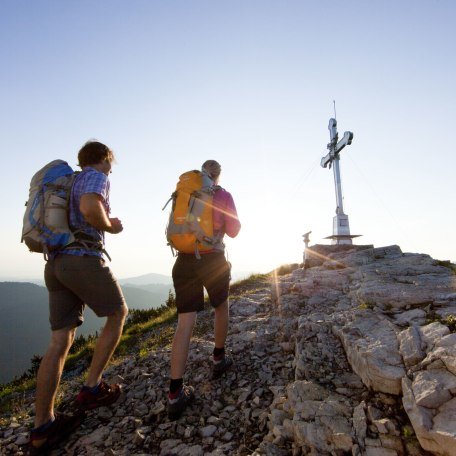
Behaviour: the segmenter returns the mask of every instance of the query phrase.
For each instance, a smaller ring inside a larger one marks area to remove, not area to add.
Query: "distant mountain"
[[[35,284],[36,285],[43,286],[45,285],[44,281],[44,277],[38,278],[32,278],[12,277],[0,276],[0,283],[5,282],[27,283]]]
[[[119,282],[123,285],[125,284],[137,286],[153,284],[166,284],[164,285],[172,284],[172,277],[164,275],[155,273],[150,273],[144,275],[128,278],[123,279],[119,279]]]
[[[50,330],[48,311],[48,294],[46,288],[31,283],[21,282],[0,282],[0,310],[2,317],[0,321],[0,383],[4,383],[25,372],[30,366],[30,360],[34,354],[43,355],[49,342]],[[159,307],[166,302],[171,285],[148,285],[143,287],[121,286],[130,309],[147,309]],[[92,334],[101,329],[105,322],[105,318],[98,318],[90,309],[86,308],[84,315],[85,320],[82,326],[78,328],[77,333],[85,335]]]
[[[143,310],[158,307],[165,303],[166,299],[168,298],[169,290],[173,291],[172,285],[155,285],[152,284],[138,287],[127,285],[121,285],[127,304],[130,309],[139,309]]]
[[[0,363],[2,367],[0,371],[0,382],[10,381],[15,375],[21,375],[30,365],[30,359],[35,354],[43,354],[49,340],[48,304],[47,291],[44,287],[29,283],[3,282],[0,285],[0,311],[2,315],[0,322]]]
[[[140,286],[144,285],[157,284],[167,285],[172,284],[172,280],[171,276],[155,273],[143,274],[145,275],[136,276],[128,278],[118,279],[121,285],[127,285]],[[0,279],[0,283],[5,282],[26,283],[30,283],[42,286],[44,286],[44,278],[26,278],[10,277],[2,276]]]

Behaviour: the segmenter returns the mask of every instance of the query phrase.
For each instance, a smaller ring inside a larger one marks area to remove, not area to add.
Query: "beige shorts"
[[[126,304],[121,288],[111,271],[104,263],[103,259],[93,256],[79,256],[64,254],[59,254],[53,259],[48,260],[45,267],[45,281],[49,294],[49,305],[51,330],[79,327],[84,321],[83,312],[86,305],[90,307],[98,317],[105,317],[113,314],[122,309]]]

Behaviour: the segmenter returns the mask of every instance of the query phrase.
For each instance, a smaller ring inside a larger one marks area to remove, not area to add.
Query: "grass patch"
[[[435,264],[449,269],[456,275],[456,264],[455,264],[448,260],[444,261],[440,260],[435,260]]]
[[[172,325],[177,319],[177,313],[175,309],[167,309],[163,314],[152,320],[135,325],[127,329],[126,333],[122,337],[115,352],[116,357],[131,353],[133,349],[141,356],[146,356],[152,350],[169,344],[172,340],[174,333],[174,325]],[[143,338],[144,335],[148,336]]]
[[[167,346],[171,344],[174,336],[175,329],[174,325],[171,324],[164,327],[161,327],[159,331],[154,332],[148,335],[148,337],[136,344],[137,352],[140,357],[144,357],[149,355],[151,351]]]
[[[450,330],[451,333],[456,333],[456,315],[449,315],[442,319],[442,323],[446,325]]]
[[[404,438],[408,440],[415,437],[415,433],[413,427],[409,425],[406,425],[402,427],[402,434]]]
[[[375,306],[375,303],[368,301],[364,301],[359,304],[358,308],[362,310],[373,310]]]
[[[295,270],[299,268],[299,264],[295,263],[291,263],[293,264],[286,264],[279,267],[275,269],[272,273],[278,275],[276,276],[281,276],[289,274]]]
[[[4,385],[0,385],[0,414],[14,413],[17,414],[22,410],[25,395],[36,387],[36,378],[29,378],[25,379],[21,378]]]
[[[70,370],[78,363],[83,359],[88,358],[93,354],[95,343],[94,341],[90,341],[85,345],[81,347],[78,351],[69,354],[65,362],[64,370]]]
[[[152,319],[147,320],[143,322],[135,324],[126,328],[123,335],[129,335],[142,334],[151,330],[155,328],[160,325],[171,322],[177,319],[177,313],[175,308],[164,308],[162,312],[156,317]]]
[[[36,383],[36,379],[32,378],[22,379],[14,380],[9,383],[4,385],[0,385],[0,400],[11,394],[18,394],[23,393],[35,387]]]
[[[270,279],[270,274],[253,274],[245,279],[238,281],[234,283],[230,286],[230,297],[236,297],[241,295],[247,292],[260,288],[269,283]]]
[[[449,329],[451,333],[456,333],[456,315],[451,314],[444,317],[442,317],[435,312],[436,311],[430,310],[432,311],[428,312],[426,320],[426,324],[431,324],[429,323],[437,322],[447,326]]]

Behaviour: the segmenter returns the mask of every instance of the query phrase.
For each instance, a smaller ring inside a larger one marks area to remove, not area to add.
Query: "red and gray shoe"
[[[76,397],[75,404],[77,409],[83,411],[92,410],[99,407],[111,405],[113,403],[118,399],[121,393],[121,386],[118,384],[114,384],[110,385],[103,381],[101,381],[95,393],[91,388],[84,386]]]
[[[46,426],[44,430],[33,429],[30,434],[30,438],[26,452],[27,455],[39,455],[46,454],[55,447],[63,440],[67,437],[80,425],[83,420],[83,416],[76,414],[77,415],[72,415],[60,413],[55,413],[55,420],[47,426]]]
[[[194,397],[194,388],[191,386],[183,385],[182,387],[175,397],[170,394],[168,398],[168,416],[170,420],[177,420],[181,415],[187,406],[193,401]]]

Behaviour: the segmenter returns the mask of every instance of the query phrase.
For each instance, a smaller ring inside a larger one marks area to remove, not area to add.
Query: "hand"
[[[106,230],[112,234],[115,234],[120,233],[123,229],[122,222],[117,218],[110,218],[111,226],[112,227],[108,230]]]

